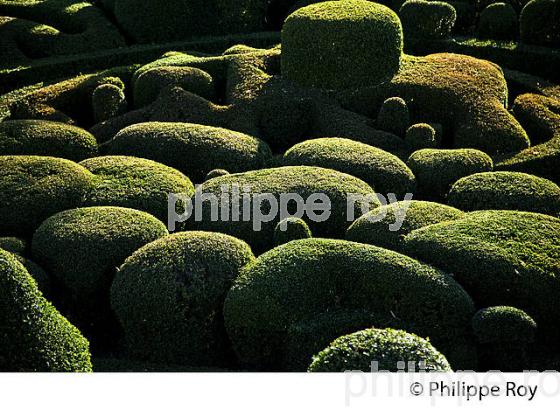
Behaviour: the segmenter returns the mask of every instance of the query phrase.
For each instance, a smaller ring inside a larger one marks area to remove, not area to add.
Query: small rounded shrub
[[[0,155],[29,155],[50,156],[64,158],[74,161],[79,161],[97,155],[98,149],[95,137],[85,130],[68,124],[39,120],[13,120],[0,123]]]
[[[192,67],[170,66],[163,66],[144,71],[134,80],[134,106],[139,108],[149,104],[156,100],[161,90],[166,87],[173,86],[178,86],[188,91],[210,100],[215,97],[215,88],[212,77],[206,72],[200,69]]]
[[[229,236],[210,232],[186,232],[172,235],[144,246],[127,259],[118,272],[111,288],[111,305],[124,329],[129,354],[134,357],[153,362],[207,366],[227,363],[230,348],[223,325],[222,308],[226,293],[244,265],[252,261],[254,257],[248,244]]]
[[[367,329],[352,334],[340,337],[332,342],[328,347],[317,354],[308,370],[312,372],[334,372],[355,371],[372,372],[372,364],[377,364],[377,369],[385,371],[408,371],[409,362],[415,363],[415,370],[422,369],[429,371],[452,371],[446,358],[431,345],[429,341],[410,333],[401,330],[387,329]]]
[[[14,237],[0,237],[0,249],[16,254],[24,256],[28,246],[26,241],[22,239]]]
[[[43,297],[36,284],[22,264],[10,253],[0,250],[0,321],[2,328],[0,335],[0,370],[11,372],[44,372],[48,371],[61,372],[87,372],[92,370],[88,341],[84,338],[76,328],[71,324]]]
[[[92,105],[94,120],[97,123],[113,118],[125,112],[127,107],[126,97],[123,90],[119,87],[113,84],[101,84],[93,90],[92,99]]]
[[[175,168],[184,173],[194,181],[202,181],[208,172],[217,168],[223,168],[233,172],[241,172],[262,167],[272,154],[267,144],[257,138],[244,134],[226,129],[195,124],[183,123],[150,122],[137,124],[124,128],[108,143],[110,155],[130,155],[150,159]]]
[[[376,126],[380,129],[397,135],[403,137],[410,124],[410,114],[406,103],[402,98],[396,97],[392,97],[384,101],[377,116]]]
[[[480,15],[478,26],[478,37],[485,39],[511,40],[517,38],[519,23],[516,11],[509,3],[493,3],[484,9]]]
[[[348,229],[346,235],[347,240],[374,245],[398,251],[404,236],[417,229],[437,223],[459,219],[465,214],[461,211],[452,207],[438,203],[412,200],[413,201],[402,201],[379,207],[360,217]],[[397,223],[397,217],[403,221],[400,228]]]
[[[317,166],[337,170],[355,176],[366,182],[378,192],[383,194],[394,193],[398,197],[406,194],[415,192],[415,179],[412,172],[401,159],[381,149],[359,142],[342,138],[321,138],[305,141],[294,146],[285,153],[283,161],[286,165],[298,165]]]
[[[450,37],[453,28],[457,17],[455,8],[446,2],[439,1],[407,0],[401,7],[399,11],[399,16],[402,23],[405,37],[408,39],[418,38],[423,39],[442,39]]]
[[[282,220],[277,224],[274,230],[274,236],[273,238],[275,247],[289,242],[295,240],[311,238],[312,234],[310,229],[304,220],[299,218],[290,217]]]
[[[369,312],[386,324],[386,318],[396,317],[407,325],[402,328],[430,338],[443,351],[457,343],[458,338],[462,338],[474,311],[472,301],[466,293],[450,276],[398,253],[373,246],[332,239],[305,239],[291,242],[275,248],[259,257],[245,268],[228,294],[224,307],[225,324],[237,355],[243,364],[271,369],[286,368],[292,365],[284,354],[290,337],[288,333],[293,325],[316,319],[318,315],[343,309]],[[300,345],[300,350],[313,355],[308,346]],[[377,326],[379,322],[372,321],[369,326]]]
[[[520,19],[520,33],[521,41],[525,43],[553,47],[560,47],[560,3],[556,0],[532,0],[525,5],[521,12]]]
[[[447,197],[450,205],[466,211],[471,211],[487,209],[506,209],[542,213],[560,217],[560,187],[554,183],[546,179],[523,173],[502,171],[502,172],[479,173],[462,178],[453,185]]]
[[[411,126],[406,130],[405,140],[410,148],[414,151],[427,148],[437,148],[438,142],[436,131],[431,125],[424,123],[419,123]]]
[[[148,212],[167,224],[168,212],[168,194],[185,194],[191,197],[194,193],[194,186],[188,178],[177,170],[150,160],[124,156],[104,156],[90,159],[79,163],[96,176],[94,188],[87,195],[84,202],[84,206],[119,206]],[[176,212],[183,212],[181,206]]]
[[[361,0],[349,1],[330,1],[314,4],[301,8],[290,15],[286,20],[282,30],[282,43],[281,70],[283,76],[303,86],[327,89],[341,89],[362,87],[368,85],[375,85],[392,78],[399,69],[403,45],[402,29],[398,16],[387,7],[377,3]]]
[[[227,170],[221,169],[215,169],[208,172],[204,180],[207,181],[214,178],[222,176],[229,175],[229,173]]]
[[[440,201],[444,198],[452,184],[461,178],[475,173],[492,171],[493,167],[493,161],[488,155],[481,151],[473,149],[454,149],[450,150],[440,149],[423,149],[415,152],[408,158],[407,164],[416,177],[418,194],[423,198],[433,200]]]
[[[61,211],[79,206],[85,196],[93,186],[93,175],[84,168],[68,160],[49,157],[25,156],[0,156],[0,231],[5,235],[15,235],[30,236],[41,223],[50,216]]]

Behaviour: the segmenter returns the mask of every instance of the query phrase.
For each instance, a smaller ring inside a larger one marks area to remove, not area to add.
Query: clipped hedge
[[[351,2],[337,1],[321,2],[298,9],[287,18],[282,29],[282,76],[303,86],[330,89],[358,88],[367,85],[375,85],[392,78],[399,69],[403,45],[402,28],[398,17],[393,11],[383,5],[362,0],[356,0]]]
[[[546,179],[523,173],[501,171],[503,172],[478,173],[458,180],[452,187],[447,197],[448,203],[453,206],[466,211],[471,211],[489,209],[505,209],[542,213],[560,217],[560,187],[554,183]]]
[[[397,371],[408,371],[410,362],[413,362],[415,367],[414,371],[421,369],[428,371],[452,371],[446,358],[431,345],[429,341],[415,335],[401,330],[387,329],[367,329],[352,334],[340,337],[332,342],[329,346],[317,354],[309,367],[308,372],[334,372],[355,371],[372,372],[372,366],[379,370],[396,372]]]
[[[230,351],[221,313],[226,293],[244,265],[255,259],[247,244],[230,236],[208,232],[186,232],[168,236],[143,247],[130,256],[120,268],[111,287],[111,305],[124,329],[128,352],[133,357],[153,362],[209,366],[228,363]]]
[[[470,297],[450,276],[398,253],[369,245],[330,239],[306,239],[291,242],[275,248],[259,257],[245,268],[228,294],[224,307],[225,324],[236,352],[241,362],[249,366],[271,369],[285,368],[291,365],[284,355],[291,325],[315,320],[318,314],[327,314],[343,309],[370,312],[385,322],[385,318],[396,317],[406,324],[404,328],[430,338],[440,349],[450,351],[462,337],[474,310]],[[299,350],[311,357],[314,346],[299,344]]]
[[[0,155],[29,155],[50,156],[68,159],[74,161],[78,161],[98,155],[98,148],[95,137],[88,132],[78,127],[66,124],[48,121],[36,120],[15,120],[11,121],[0,122]]]
[[[39,371],[70,372],[87,372],[92,370],[88,342],[73,325],[69,322],[43,297],[36,284],[22,264],[10,253],[0,250],[0,321],[2,328],[0,335],[0,370],[12,372],[20,371],[31,372]]]
[[[517,38],[519,23],[516,11],[510,3],[497,3],[499,2],[491,4],[484,9],[480,15],[477,30],[478,37],[484,39],[512,40]]]
[[[398,13],[402,23],[405,36],[407,38],[444,39],[449,37],[457,19],[457,15],[454,7],[446,2],[439,1],[407,0],[401,7]]]
[[[384,101],[377,116],[376,127],[380,129],[394,134],[403,137],[410,124],[410,114],[406,103],[402,98],[396,97],[391,97]]]
[[[299,165],[318,166],[337,170],[355,176],[366,182],[381,194],[393,193],[399,197],[415,192],[415,178],[412,172],[401,159],[378,148],[356,141],[340,138],[320,138],[302,142],[289,149],[284,155],[283,162],[287,165]]]
[[[521,41],[525,43],[551,47],[555,48],[560,47],[560,3],[555,0],[532,0],[523,7],[520,17],[520,33]]]
[[[273,239],[276,247],[294,240],[304,239],[313,237],[311,231],[305,221],[299,218],[290,217],[282,220],[277,224],[274,230],[274,235]]]

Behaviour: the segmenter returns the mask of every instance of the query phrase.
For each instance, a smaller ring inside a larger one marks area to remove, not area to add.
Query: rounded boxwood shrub
[[[519,23],[516,11],[509,3],[493,3],[484,9],[480,15],[478,25],[478,37],[483,38],[506,40],[515,39],[517,36]]]
[[[277,246],[290,242],[290,241],[302,239],[311,238],[312,234],[311,231],[306,223],[303,219],[293,217],[289,217],[282,220],[277,224],[274,230],[274,245]]]
[[[447,198],[450,205],[466,211],[471,211],[487,209],[506,209],[542,213],[560,217],[560,187],[554,183],[546,179],[523,173],[502,171],[500,172],[478,173],[461,179],[452,186]]]
[[[446,2],[436,1],[412,0],[407,0],[401,7],[399,11],[399,16],[401,20],[405,37],[408,39],[418,38],[429,39],[442,39],[450,37],[453,28],[457,17],[455,8]]]
[[[0,123],[0,155],[29,155],[50,156],[64,158],[75,161],[79,161],[97,155],[98,149],[95,137],[85,130],[68,124],[39,120],[13,120]]]
[[[240,240],[223,234],[208,232],[185,232],[168,236],[145,246],[130,256],[120,268],[111,287],[111,305],[124,329],[129,354],[134,357],[153,362],[207,366],[227,363],[230,349],[223,323],[222,308],[226,293],[244,265],[252,261],[254,257],[248,245]]]
[[[142,246],[168,234],[165,225],[154,217],[144,212],[126,208],[114,207],[92,207],[73,209],[59,213],[49,218],[38,228],[33,237],[32,246],[33,257],[53,275],[67,291],[64,297],[72,307],[73,312],[85,328],[91,326],[90,332],[96,335],[104,333],[110,324],[109,291],[116,269],[129,255]]]
[[[427,148],[436,148],[438,144],[438,140],[437,136],[436,131],[432,125],[424,123],[419,123],[411,126],[406,130],[405,140],[410,148],[414,151]]]
[[[194,187],[191,181],[179,171],[153,161],[139,158],[123,156],[106,156],[89,159],[80,163],[84,167],[96,176],[94,188],[87,195],[84,202],[84,206],[100,206],[105,205],[126,207],[148,212],[167,224],[168,215],[168,194],[185,194],[191,197],[194,193]],[[183,208],[179,207],[177,211],[182,212]]]
[[[161,66],[144,71],[134,80],[134,106],[138,108],[149,104],[156,100],[161,90],[166,87],[173,86],[178,86],[188,91],[210,100],[215,97],[215,88],[212,77],[206,72],[200,69],[192,67],[170,66]]]
[[[493,161],[488,155],[481,151],[473,149],[423,149],[414,152],[407,160],[407,164],[416,177],[418,194],[423,198],[433,200],[440,201],[444,198],[452,184],[461,178],[472,174],[481,172],[492,171],[493,167]]]
[[[231,172],[240,172],[261,168],[272,155],[270,149],[266,143],[254,137],[234,131],[216,127],[186,123],[149,122],[132,125],[121,130],[108,144],[110,153],[114,155],[128,155],[151,159],[179,170],[195,181],[202,181],[208,172],[217,168],[224,168]]]
[[[461,218],[465,214],[456,208],[433,202],[411,200],[413,201],[402,201],[379,207],[360,217],[348,229],[346,235],[347,240],[374,245],[394,250],[398,250],[405,235],[417,229],[445,221],[449,221]],[[397,216],[402,220],[401,227],[396,226]]]
[[[36,283],[16,257],[8,252],[0,250],[0,321],[2,328],[0,335],[0,370],[5,371],[16,372],[20,371],[33,372],[37,371],[44,372],[48,371],[63,372],[87,372],[92,370],[88,342],[73,325],[64,318],[43,296],[37,287]]]
[[[41,223],[50,216],[61,211],[80,206],[84,197],[93,186],[93,175],[84,168],[77,164],[68,160],[49,157],[27,156],[0,156],[0,231],[5,235],[14,235],[30,236]]]
[[[376,127],[382,130],[393,133],[399,136],[404,136],[406,131],[410,124],[410,114],[406,103],[401,97],[391,97],[384,101],[377,116]]]
[[[222,176],[229,175],[229,172],[227,170],[221,169],[216,169],[209,171],[205,177],[205,181],[218,177]]]
[[[537,326],[534,320],[522,310],[507,306],[496,306],[479,310],[473,317],[472,324],[474,334],[479,344],[478,348],[480,359],[480,363],[484,363],[484,370],[497,369],[504,371],[524,371],[528,363],[529,345],[534,342]]]
[[[474,311],[473,303],[468,295],[450,276],[417,261],[392,251],[369,245],[331,239],[305,239],[287,243],[262,255],[244,269],[229,293],[224,306],[225,324],[237,355],[243,364],[270,369],[291,367],[284,354],[291,326],[307,320],[314,320],[318,315],[342,309],[371,312],[373,316],[382,318],[384,325],[387,317],[396,317],[407,325],[402,328],[430,338],[444,352],[463,337]],[[300,345],[301,352],[309,352],[309,346]],[[370,326],[378,325],[373,321]]]
[[[429,341],[410,333],[401,330],[387,329],[367,329],[352,334],[343,336],[333,341],[330,345],[315,356],[308,370],[312,372],[334,372],[355,371],[372,372],[372,364],[377,364],[377,369],[387,371],[407,371],[409,362],[415,363],[415,370],[422,369],[429,371],[452,371],[446,358],[431,345]]]
[[[93,90],[92,99],[92,108],[95,122],[98,123],[115,117],[125,112],[127,107],[126,98],[123,89],[113,84],[101,84]]]
[[[282,45],[281,68],[283,76],[303,86],[328,89],[358,88],[368,85],[375,85],[392,78],[399,69],[403,45],[403,37],[401,24],[397,15],[387,7],[377,3],[361,0],[352,1],[330,1],[314,4],[301,8],[290,15],[286,20],[282,30]]]
[[[289,149],[284,155],[283,162],[287,165],[298,165],[317,166],[337,170],[355,176],[366,182],[378,192],[383,194],[392,193],[398,196],[403,196],[407,193],[415,193],[415,179],[412,172],[401,159],[381,149],[356,141],[340,138],[320,138],[302,142]]]
[[[0,249],[16,254],[23,256],[26,251],[28,246],[26,241],[22,239],[14,237],[0,237]]]
[[[521,12],[520,19],[520,33],[521,41],[525,43],[553,47],[560,47],[560,3],[556,0],[532,0],[525,5]]]

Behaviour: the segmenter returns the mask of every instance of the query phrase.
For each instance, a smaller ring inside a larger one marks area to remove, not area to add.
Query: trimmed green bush
[[[389,249],[399,250],[404,236],[417,229],[445,221],[455,220],[463,217],[464,213],[456,208],[437,203],[412,200],[413,201],[402,201],[379,207],[358,218],[348,229],[346,235],[347,240],[374,245]],[[403,219],[400,227],[396,224],[398,216]]]
[[[287,165],[300,165],[317,166],[337,170],[355,176],[366,182],[378,192],[384,194],[393,193],[399,197],[415,192],[415,178],[412,172],[401,159],[378,148],[359,142],[342,138],[320,138],[302,142],[289,149],[284,155],[283,162]]]
[[[291,326],[315,320],[319,314],[327,314],[343,309],[370,312],[386,324],[386,318],[395,317],[407,325],[402,328],[431,338],[436,346],[446,352],[462,338],[474,311],[472,301],[466,293],[450,276],[398,253],[377,247],[345,241],[328,239],[305,239],[287,243],[262,255],[246,267],[228,294],[224,307],[225,324],[237,355],[243,364],[268,370],[289,367],[290,363],[284,355]],[[308,346],[300,345],[300,350],[313,355]],[[370,326],[378,325],[374,320]]]
[[[304,220],[299,218],[290,217],[282,220],[277,224],[274,230],[274,245],[279,246],[294,240],[304,239],[312,237],[312,233],[308,226]]]
[[[37,371],[44,372],[48,371],[63,372],[87,372],[92,370],[88,342],[73,325],[68,322],[42,295],[35,282],[21,263],[10,253],[0,250],[0,321],[2,328],[0,335],[0,370],[13,372],[20,371],[32,372]]]
[[[391,79],[399,69],[403,45],[402,28],[398,17],[392,10],[380,4],[361,0],[348,1],[330,1],[313,4],[295,11],[286,20],[282,30],[282,52],[281,63],[283,76],[303,86],[328,89],[358,88],[368,85],[375,85]]]
[[[452,184],[461,178],[472,174],[481,172],[492,171],[493,167],[492,159],[486,153],[473,149],[455,149],[451,150],[439,149],[423,149],[413,153],[407,160],[407,164],[416,177],[418,194],[424,198],[432,200],[440,201],[444,198]]]
[[[223,323],[222,308],[226,294],[243,266],[255,259],[248,244],[229,236],[210,232],[186,232],[168,236],[143,247],[130,256],[120,268],[111,287],[111,305],[124,329],[128,350],[131,356],[154,362],[208,366],[227,363],[230,349]]]
[[[224,168],[231,172],[241,172],[261,168],[272,155],[266,143],[254,137],[226,129],[195,124],[179,123],[150,122],[132,125],[120,131],[109,143],[109,153],[116,155],[130,155],[150,159],[175,168],[184,173],[194,181],[202,181],[208,172],[217,168]]]
[[[84,197],[93,186],[93,175],[84,168],[68,160],[49,157],[25,156],[0,156],[0,231],[4,235],[14,235],[30,236],[37,227],[47,218],[61,211],[80,206]]]
[[[410,117],[408,108],[405,101],[401,98],[397,97],[393,97],[384,101],[377,116],[376,126],[380,129],[397,135],[403,137],[410,124]]]
[[[430,124],[423,123],[419,123],[411,126],[406,130],[405,140],[410,148],[414,151],[426,148],[436,148],[438,144],[438,140],[437,136],[436,131]]]
[[[51,156],[65,158],[74,161],[79,161],[97,155],[98,149],[95,137],[88,132],[75,126],[56,122],[37,120],[15,120],[0,122],[0,155],[28,155]]]
[[[532,0],[525,5],[521,12],[520,19],[520,33],[521,41],[525,43],[553,47],[560,47],[560,3],[555,0]]]
[[[92,96],[92,105],[94,120],[97,123],[113,118],[125,112],[127,107],[126,97],[123,90],[115,84],[103,84],[94,89]]]
[[[401,7],[398,13],[402,23],[404,34],[407,39],[419,38],[430,39],[442,39],[450,37],[453,28],[457,17],[455,8],[446,2],[439,1],[407,0]]]
[[[518,33],[519,21],[515,10],[509,3],[493,3],[484,9],[480,15],[477,29],[478,37],[485,39],[511,40],[516,38]]]
[[[453,206],[466,211],[471,211],[489,209],[505,209],[542,213],[560,217],[560,187],[554,183],[546,179],[523,173],[502,171],[502,172],[479,173],[461,179],[453,185],[447,197],[448,203]]]
[[[32,261],[18,254],[15,254],[16,259],[23,265],[29,274],[35,281],[38,288],[47,300],[51,300],[53,293],[52,281],[50,275],[42,268],[38,265]]]
[[[0,237],[0,249],[16,254],[23,256],[26,251],[28,246],[26,241],[22,239],[14,237]]]
[[[227,170],[221,169],[215,169],[208,172],[204,180],[207,181],[214,178],[222,176],[229,175],[229,173]]]
[[[410,333],[399,330],[389,329],[367,329],[349,335],[343,336],[333,341],[330,345],[315,356],[308,370],[312,372],[334,372],[355,371],[372,372],[372,365],[377,364],[376,369],[386,371],[407,371],[409,362],[414,362],[416,372],[420,369],[428,371],[452,371],[446,358],[431,345],[429,341]]]
[[[194,193],[194,187],[191,181],[185,175],[174,169],[150,160],[124,156],[104,156],[90,159],[79,163],[96,176],[94,188],[87,195],[84,202],[84,206],[118,206],[135,209],[147,212],[167,223],[168,211],[168,195],[172,193],[177,194],[185,194],[191,197]],[[183,212],[183,208],[179,207],[176,211]]]

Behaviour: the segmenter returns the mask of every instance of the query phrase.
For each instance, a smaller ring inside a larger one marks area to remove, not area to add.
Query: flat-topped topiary
[[[128,353],[134,357],[153,362],[209,366],[227,364],[230,359],[230,349],[223,323],[222,308],[226,293],[244,265],[255,259],[247,243],[223,234],[208,232],[186,232],[171,235],[144,246],[127,259],[118,272],[111,288],[111,305],[124,329]]]
[[[282,75],[287,78],[303,86],[328,89],[358,88],[368,85],[375,85],[391,79],[398,72],[403,46],[403,36],[400,20],[392,10],[380,4],[363,0],[333,1],[321,2],[304,7],[294,12],[286,19],[282,31]]]
[[[429,371],[451,371],[451,367],[444,356],[433,347],[428,340],[402,330],[386,329],[367,329],[352,334],[343,336],[333,341],[330,345],[315,356],[307,371],[314,372],[334,372],[357,371],[370,372],[374,369],[393,372],[410,370],[409,365],[411,361],[414,365],[414,371],[424,370]]]
[[[58,372],[88,372],[92,370],[88,342],[73,325],[66,320],[42,295],[35,282],[21,263],[10,253],[0,249],[0,321],[2,328],[0,335],[0,370],[11,372],[23,371],[28,372],[36,371],[43,372],[49,371]]]

